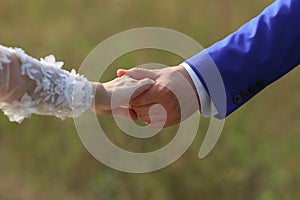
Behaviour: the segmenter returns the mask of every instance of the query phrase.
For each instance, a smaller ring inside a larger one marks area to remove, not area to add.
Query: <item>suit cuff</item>
[[[186,69],[194,84],[198,94],[200,102],[201,106],[200,104],[201,109],[200,114],[205,117],[209,117],[217,115],[218,113],[216,109],[204,87],[201,81],[191,67],[186,63],[184,62],[180,65],[182,66]]]

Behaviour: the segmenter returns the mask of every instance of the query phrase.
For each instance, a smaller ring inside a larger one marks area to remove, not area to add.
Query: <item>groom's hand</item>
[[[130,105],[142,120],[149,124],[149,126],[156,128],[166,127],[180,123],[182,121],[191,115],[199,109],[199,102],[196,90],[192,81],[187,72],[183,66],[177,66],[175,67],[171,67],[155,70],[149,70],[137,68],[129,70],[118,70],[117,74],[119,77],[126,75],[137,80],[141,80],[147,78],[154,80],[156,83],[145,92],[137,96],[130,101]]]

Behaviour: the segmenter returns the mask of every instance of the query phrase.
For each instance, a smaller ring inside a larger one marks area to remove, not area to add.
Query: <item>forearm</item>
[[[86,110],[89,109],[92,103],[93,93],[93,86],[84,77],[80,76],[73,71],[71,73],[60,68],[63,63],[57,63],[53,56],[47,58],[49,59],[39,61],[27,55],[21,49],[13,49],[0,46],[1,57],[0,58],[0,107],[4,112],[9,117],[11,121],[16,121],[20,122],[23,118],[29,117],[31,114],[52,115],[62,118],[78,116]]]
[[[21,64],[16,54],[8,52],[4,49],[0,47],[0,102],[10,104],[14,102],[12,101],[20,100],[21,96],[26,92],[32,91],[35,85],[34,81],[30,79],[26,76],[21,76],[21,67],[20,69]]]
[[[267,8],[258,16],[224,39],[218,42],[192,58],[186,61],[193,69],[203,84],[218,110],[223,102],[218,100],[218,95],[213,96],[214,80],[210,70],[216,66],[224,84],[226,95],[226,112],[221,112],[221,116],[225,116],[237,109],[265,87],[273,82],[297,66],[300,62],[300,29],[299,25],[300,15],[300,2],[296,0],[278,0]]]

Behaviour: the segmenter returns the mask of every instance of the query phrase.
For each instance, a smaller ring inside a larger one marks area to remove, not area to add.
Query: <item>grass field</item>
[[[78,136],[72,119],[63,121],[50,117],[34,116],[20,124],[10,123],[1,112],[0,117],[0,200],[46,200],[50,199],[79,200],[84,199],[99,200],[144,200],[148,199],[163,200],[199,199],[212,200],[218,199],[225,200],[239,199],[248,200],[298,199],[300,195],[300,116],[299,69],[296,69],[261,93],[227,119],[224,130],[218,143],[210,155],[204,159],[198,159],[197,154],[209,120],[203,119],[196,140],[186,153],[172,165],[156,172],[145,174],[126,174],[111,169],[96,161],[85,149]],[[183,1],[177,0],[80,0],[76,1],[68,0],[0,0],[0,44],[21,47],[34,57],[42,57],[54,53],[58,59],[64,61],[66,69],[78,69],[83,60],[96,45],[107,38],[122,31],[138,27],[155,26],[177,30],[190,36],[206,47],[221,39],[258,14],[273,1],[269,0],[187,0]],[[149,50],[129,54],[121,58],[113,64],[101,80],[108,80],[115,77],[115,71],[119,66],[130,67],[147,62],[160,62],[167,65],[177,64],[180,60],[176,57]],[[107,129],[113,130],[110,136],[115,142],[124,147],[130,143],[134,150],[144,149],[143,145],[124,136],[110,123],[112,119],[99,117]],[[169,140],[172,135],[172,127],[164,131],[165,136],[160,136],[153,140],[151,144]]]

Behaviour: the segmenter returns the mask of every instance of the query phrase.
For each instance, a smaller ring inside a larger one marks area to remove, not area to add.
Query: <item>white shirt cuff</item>
[[[201,115],[205,117],[210,117],[215,115],[218,114],[218,113],[209,96],[204,87],[202,83],[196,74],[190,66],[186,63],[182,63],[181,66],[182,66],[186,69],[190,76],[194,84],[198,94],[201,106]]]

